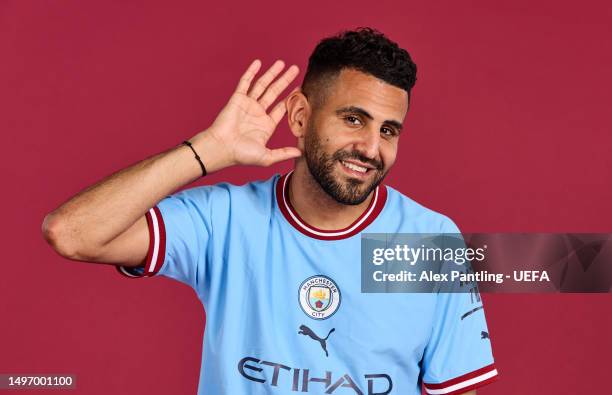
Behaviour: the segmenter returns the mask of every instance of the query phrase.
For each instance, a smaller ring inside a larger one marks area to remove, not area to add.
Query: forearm
[[[191,150],[186,145],[180,145],[146,159],[113,174],[79,193],[47,215],[43,224],[43,229],[46,239],[63,255],[77,259],[91,258],[106,245],[127,229],[146,213],[148,209],[177,189],[201,177],[201,169]],[[203,132],[191,139],[194,148],[203,159],[205,164],[211,171],[219,168],[219,148],[214,146],[214,142]]]
[[[149,236],[145,213],[162,199],[179,188],[199,178],[202,171],[190,148],[184,145],[179,145],[111,175],[79,193],[45,217],[42,228],[44,237],[59,254],[70,259],[136,265],[143,261],[147,252]],[[285,101],[280,101],[267,113],[268,107],[298,74],[297,66],[290,67],[278,80],[274,80],[285,64],[278,60],[250,89],[250,85],[261,64],[260,60],[254,60],[242,76],[236,89],[228,102],[208,129],[189,139],[209,173],[237,164],[267,166],[280,161],[298,157],[302,154],[296,147],[269,149],[266,144],[286,110]]]

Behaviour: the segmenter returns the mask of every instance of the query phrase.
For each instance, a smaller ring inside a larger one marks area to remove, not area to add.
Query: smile
[[[350,172],[351,173],[366,174],[370,169],[366,167],[360,166],[353,163],[347,162],[342,160],[340,161],[344,168],[349,170]]]

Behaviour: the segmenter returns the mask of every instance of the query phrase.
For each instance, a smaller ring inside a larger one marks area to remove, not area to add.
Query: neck
[[[357,205],[348,205],[340,203],[324,191],[315,179],[313,178],[304,161],[298,161],[289,183],[289,200],[291,204],[300,217],[310,225],[319,229],[326,230],[333,230],[346,228],[354,222],[368,207],[372,199],[373,193],[368,196],[365,201]]]

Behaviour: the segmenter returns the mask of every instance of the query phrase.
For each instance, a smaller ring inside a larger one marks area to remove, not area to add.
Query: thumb
[[[275,163],[286,160],[299,157],[302,155],[301,151],[295,147],[285,147],[283,148],[268,150],[263,159],[263,166],[269,166]]]

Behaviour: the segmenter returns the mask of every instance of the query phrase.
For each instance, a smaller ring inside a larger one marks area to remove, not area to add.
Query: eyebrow
[[[354,113],[359,114],[371,120],[375,119],[367,111],[362,108],[355,106],[346,106],[348,107],[343,107],[336,110],[335,113],[338,115],[342,115],[348,113]],[[398,129],[398,130],[402,130],[403,124],[395,120],[385,120],[383,123],[390,125]]]

